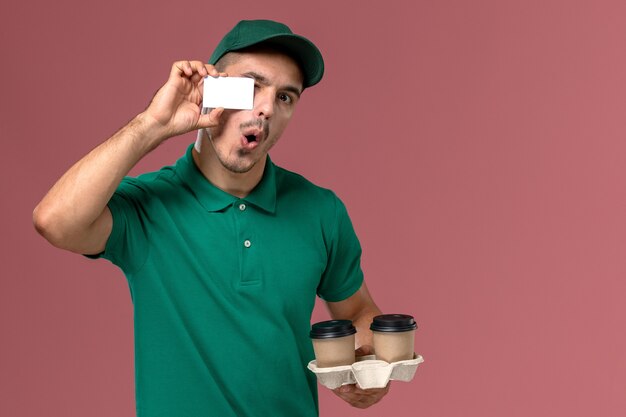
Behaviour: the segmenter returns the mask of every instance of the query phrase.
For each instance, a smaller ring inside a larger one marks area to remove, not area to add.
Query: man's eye
[[[286,94],[282,93],[278,95],[279,100],[280,100],[286,103],[291,103],[292,100],[290,96]]]

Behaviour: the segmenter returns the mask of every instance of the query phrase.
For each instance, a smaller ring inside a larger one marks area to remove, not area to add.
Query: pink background
[[[541,1],[459,0],[386,2],[344,1],[312,2],[280,1],[222,3],[49,0],[1,3],[0,12],[1,77],[2,209],[0,320],[0,416],[134,416],[134,397],[131,299],[122,273],[106,261],[95,262],[51,248],[31,226],[31,211],[54,181],[75,161],[144,108],[153,93],[165,81],[172,61],[185,58],[206,60],[221,36],[241,18],[271,18],[286,21],[294,30],[313,39],[324,53],[328,72],[321,84],[305,93],[292,123],[273,154],[274,161],[336,191],[347,205],[364,248],[363,265],[370,289],[383,311],[413,313],[417,319],[416,350],[426,358],[411,383],[395,383],[384,402],[366,411],[352,409],[321,387],[321,416],[626,416],[626,53],[626,7],[624,1]],[[139,164],[134,174],[174,162],[194,136],[172,139]],[[313,320],[328,317],[320,305]]]

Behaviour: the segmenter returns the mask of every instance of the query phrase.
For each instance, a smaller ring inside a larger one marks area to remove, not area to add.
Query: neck
[[[243,173],[236,173],[229,170],[224,167],[217,157],[211,145],[203,141],[200,153],[194,148],[192,151],[193,160],[206,179],[219,189],[239,198],[244,198],[256,187],[261,180],[265,169],[266,159],[265,159],[254,165],[250,171]]]

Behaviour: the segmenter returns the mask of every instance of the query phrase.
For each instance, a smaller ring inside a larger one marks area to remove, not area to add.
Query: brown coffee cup
[[[373,321],[370,327],[373,333],[373,342],[375,354],[377,359],[385,361],[389,363],[413,359],[414,353],[414,336],[417,325],[413,317],[409,315],[399,314],[387,314],[374,317]]]
[[[330,320],[313,324],[310,334],[316,358],[316,366],[320,368],[352,365],[355,361],[355,336],[356,330],[350,320]]]

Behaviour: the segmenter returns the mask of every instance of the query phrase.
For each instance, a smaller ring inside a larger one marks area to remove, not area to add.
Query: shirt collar
[[[232,195],[218,188],[205,178],[194,162],[192,154],[193,144],[188,147],[184,156],[177,161],[176,166],[176,171],[178,175],[189,187],[198,200],[206,210],[213,212],[221,211],[238,201],[244,201],[271,213],[275,213],[276,201],[276,168],[268,154],[263,176],[258,185],[253,189],[249,195],[242,199]]]

